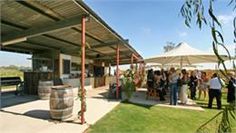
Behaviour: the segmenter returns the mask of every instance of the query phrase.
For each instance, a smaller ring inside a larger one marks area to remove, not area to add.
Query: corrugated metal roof
[[[106,61],[113,60],[115,59],[116,52],[115,49],[117,44],[119,44],[121,52],[120,53],[124,64],[129,63],[132,52],[141,58],[142,58],[127,42],[110,27],[94,12],[84,3],[81,1],[66,0],[48,1],[30,1],[1,1],[1,31],[2,39],[6,41],[10,37],[14,36],[17,33],[21,33],[26,32],[30,29],[38,29],[46,27],[55,23],[65,21],[63,20],[73,19],[74,17],[78,17],[86,13],[90,15],[89,20],[86,24],[86,41],[91,47],[90,49],[86,48],[86,54],[91,58],[96,58],[98,54]],[[59,50],[63,53],[68,54],[75,54],[80,46],[81,40],[81,25],[75,25],[72,27],[66,28],[55,31],[42,34],[38,34],[34,36],[29,36],[25,42],[21,42],[14,44],[3,46],[3,50],[17,50],[21,52],[32,52],[49,49],[54,49]]]

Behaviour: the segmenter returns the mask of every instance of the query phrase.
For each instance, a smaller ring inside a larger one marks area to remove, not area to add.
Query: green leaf
[[[214,42],[218,43],[216,42],[218,42],[216,34],[215,30],[216,31],[214,27],[212,27],[211,30],[212,35]]]
[[[235,121],[236,119],[234,110],[229,110],[230,115]]]
[[[218,43],[219,45],[223,47],[226,51],[229,57],[229,61],[230,60],[232,59],[231,56],[231,55],[229,51],[224,44]]]
[[[190,28],[191,28],[191,27],[188,21],[186,19],[185,21],[185,25]]]
[[[224,39],[222,35],[219,31],[215,30],[215,31],[218,35],[220,38],[222,43],[224,43]]]
[[[232,4],[234,0],[231,0],[228,4],[228,6]]]
[[[219,54],[217,49],[217,45],[213,40],[212,44],[213,46],[213,50],[219,61],[220,62],[224,61],[223,60],[221,56]]]
[[[215,22],[216,22],[218,26],[222,27],[220,23],[213,13],[213,10],[211,9],[209,9],[208,12],[210,16],[213,20]]]
[[[233,62],[233,69],[236,69],[236,65],[234,59]]]
[[[233,21],[234,31],[234,41],[236,44],[236,18],[235,16]]]
[[[197,17],[197,23],[200,29],[202,28],[202,18],[201,20],[202,16],[201,18],[201,14],[202,13],[198,12]]]

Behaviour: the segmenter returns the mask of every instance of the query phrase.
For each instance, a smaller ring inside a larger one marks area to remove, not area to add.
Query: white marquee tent
[[[218,62],[218,58],[216,57],[214,53],[210,53],[204,52],[194,48],[190,47],[187,43],[183,42],[182,42],[179,44],[173,49],[160,55],[153,57],[144,59],[145,63],[158,63],[162,65],[162,66],[174,64],[179,64],[180,66],[181,69],[182,67],[183,66],[190,65],[200,63],[216,63]],[[222,55],[222,58],[226,60],[229,60],[229,57],[225,56],[227,55]]]

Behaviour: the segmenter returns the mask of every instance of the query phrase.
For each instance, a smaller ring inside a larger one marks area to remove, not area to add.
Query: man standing
[[[224,84],[223,80],[220,79],[216,73],[214,73],[212,79],[211,78],[210,82],[209,97],[208,108],[212,108],[212,103],[215,96],[216,98],[217,104],[217,108],[220,109],[221,109],[221,90]]]
[[[196,99],[196,88],[198,84],[198,78],[196,76],[196,72],[195,71],[191,71],[190,81],[189,82],[190,96],[191,99],[194,100]]]

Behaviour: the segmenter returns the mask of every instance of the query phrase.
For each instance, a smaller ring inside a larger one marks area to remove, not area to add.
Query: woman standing
[[[187,92],[189,80],[189,78],[188,74],[184,68],[181,72],[182,73],[181,84],[182,84],[180,94],[180,100],[182,104],[186,104],[187,102],[188,97],[187,96]]]
[[[157,71],[154,72],[154,87],[159,94],[160,100],[160,101],[164,101],[165,100],[163,91],[164,89],[164,82],[162,78],[161,72],[157,70]]]
[[[170,91],[170,105],[177,105],[178,91],[178,87],[177,82],[179,77],[177,73],[176,72],[175,68],[172,68],[170,69],[169,82],[171,90]]]
[[[201,97],[202,91],[204,94],[204,100],[205,100],[207,93],[207,89],[209,85],[208,86],[209,82],[208,84],[209,81],[206,75],[206,72],[202,72],[201,75],[201,79],[200,77],[199,82],[200,84],[198,90],[199,88],[199,95],[198,99],[202,98]]]
[[[167,71],[164,71],[164,69],[161,69],[161,74],[162,80],[164,84],[163,85],[163,90],[162,88],[163,95],[166,95],[167,94],[168,86],[168,78]]]

